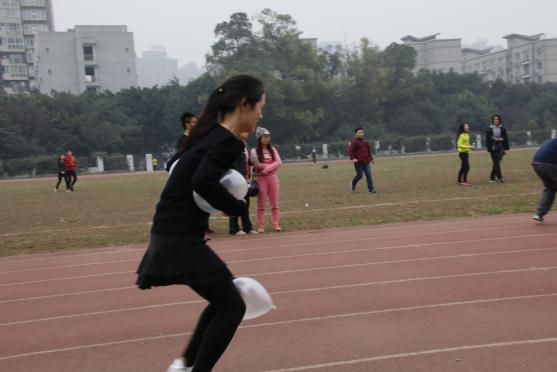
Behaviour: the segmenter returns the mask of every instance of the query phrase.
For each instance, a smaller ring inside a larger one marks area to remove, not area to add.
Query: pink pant
[[[257,176],[257,180],[259,188],[257,203],[257,216],[259,225],[265,225],[265,219],[264,212],[265,210],[265,204],[268,197],[270,200],[273,223],[279,223],[279,197],[280,189],[278,177],[275,172],[275,174],[264,176]]]

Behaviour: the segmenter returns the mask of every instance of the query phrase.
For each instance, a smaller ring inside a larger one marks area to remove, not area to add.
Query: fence
[[[395,155],[407,153],[414,153],[450,151],[455,149],[456,134],[446,133],[441,135],[409,137],[390,135],[377,139],[369,139],[374,155]],[[144,154],[132,154],[134,155],[118,154],[95,153],[89,156],[78,157],[78,173],[110,172],[153,171],[151,160]],[[311,151],[315,148],[318,160],[329,159],[347,159],[347,151],[350,140],[342,141],[338,141],[322,144],[275,145],[284,161],[302,161],[311,159]],[[52,175],[57,173],[57,155],[14,159],[0,160],[0,176],[4,177]],[[537,146],[547,140],[556,136],[555,130],[538,130],[534,131],[508,131],[511,147]],[[164,170],[166,162],[173,154],[163,153],[152,154],[152,158],[157,159],[158,163],[154,170]],[[476,143],[476,133],[471,133],[471,141],[477,149],[485,146],[485,139],[484,132],[480,134],[480,143]]]

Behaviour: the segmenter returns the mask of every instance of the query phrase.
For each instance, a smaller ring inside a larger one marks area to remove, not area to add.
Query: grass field
[[[285,231],[293,231],[420,220],[428,220],[533,211],[543,187],[529,165],[534,150],[509,151],[502,164],[506,184],[489,184],[488,177],[491,164],[488,154],[483,151],[471,155],[470,187],[456,186],[456,178],[459,162],[456,154],[391,158],[379,158],[372,170],[378,194],[370,194],[365,191],[365,178],[359,183],[357,193],[349,192],[349,183],[355,171],[349,162],[331,162],[328,169],[321,169],[323,162],[317,164],[303,163],[285,165],[278,171],[281,182],[281,225]],[[167,175],[161,172],[154,174],[145,174],[99,177],[83,177],[78,182],[75,193],[52,193],[55,179],[24,180],[13,182],[0,182],[0,256],[46,251],[132,244],[146,244],[152,216]],[[227,233],[228,221],[222,217],[211,221],[211,227],[221,236]]]

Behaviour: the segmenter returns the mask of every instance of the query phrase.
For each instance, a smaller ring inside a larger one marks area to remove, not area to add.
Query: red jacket
[[[351,160],[356,159],[360,163],[364,164],[368,164],[370,162],[374,160],[371,154],[369,143],[366,139],[361,139],[356,137],[351,141],[348,152]]]
[[[65,158],[65,162],[66,170],[69,171],[75,171],[77,165],[77,161],[76,158],[72,156],[66,155]]]

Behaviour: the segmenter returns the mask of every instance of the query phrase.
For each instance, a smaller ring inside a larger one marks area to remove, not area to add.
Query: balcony
[[[8,81],[27,81],[29,77],[25,76],[21,76],[13,75],[9,73],[3,73],[2,76],[3,80]]]

